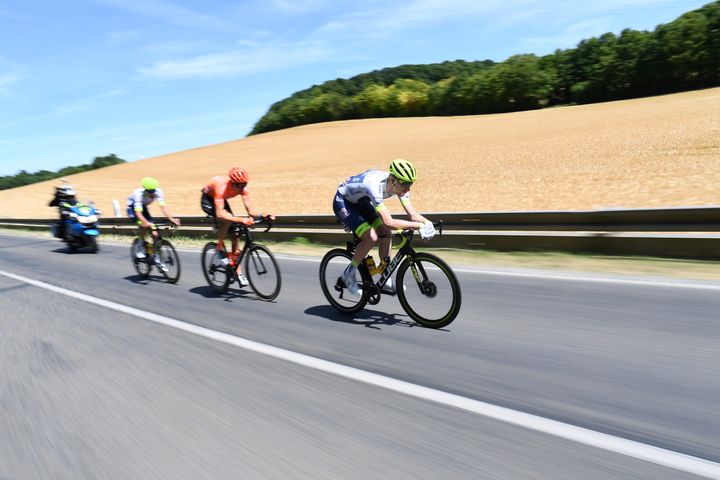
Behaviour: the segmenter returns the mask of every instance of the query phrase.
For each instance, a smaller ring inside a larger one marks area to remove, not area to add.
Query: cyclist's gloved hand
[[[245,217],[247,218],[243,218],[240,223],[242,223],[246,226],[251,226],[255,223],[254,222],[253,218],[249,217]]]
[[[423,240],[428,240],[433,238],[436,232],[434,225],[430,221],[426,221],[423,225],[419,230],[420,235]]]

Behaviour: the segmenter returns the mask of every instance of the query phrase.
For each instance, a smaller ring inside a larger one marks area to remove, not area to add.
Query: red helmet
[[[247,183],[249,178],[247,171],[245,169],[238,167],[232,167],[228,173],[229,178],[230,176],[230,181],[234,183]]]

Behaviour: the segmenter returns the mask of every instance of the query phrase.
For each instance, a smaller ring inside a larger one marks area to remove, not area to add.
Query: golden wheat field
[[[82,200],[91,199],[109,215],[113,198],[122,204],[143,176],[157,176],[175,215],[202,215],[199,205],[200,190],[212,175],[224,174],[232,164],[248,168],[253,204],[263,211],[279,214],[330,214],[334,189],[346,177],[372,167],[385,169],[392,158],[403,157],[416,163],[419,178],[412,191],[413,205],[422,212],[479,211],[575,210],[712,205],[720,205],[720,88],[649,98],[497,115],[379,119],[344,121],[304,126],[178,152],[68,177]],[[57,214],[48,204],[57,180],[0,192],[0,217],[49,218]],[[233,201],[236,213],[242,212],[239,199]],[[400,210],[397,200],[389,202],[394,211]]]

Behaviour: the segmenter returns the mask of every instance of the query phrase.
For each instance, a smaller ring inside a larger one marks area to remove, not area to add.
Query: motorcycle
[[[60,238],[66,243],[72,252],[74,252],[81,248],[86,248],[92,253],[96,253],[98,250],[97,238],[100,232],[97,223],[101,212],[95,208],[92,204],[86,205],[78,203],[63,209],[62,214],[63,218],[62,225],[58,222],[51,225],[53,236]]]

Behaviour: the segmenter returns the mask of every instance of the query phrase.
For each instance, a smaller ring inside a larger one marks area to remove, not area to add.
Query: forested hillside
[[[440,116],[507,112],[542,108],[557,105],[591,103],[648,96],[720,85],[720,0],[716,0],[699,9],[684,14],[672,22],[657,26],[653,31],[623,30],[619,35],[609,33],[581,41],[574,49],[557,50],[552,54],[540,57],[532,54],[519,54],[499,63],[488,60],[470,62],[459,60],[427,65],[407,65],[375,71],[346,79],[337,79],[297,92],[290,97],[274,104],[249,133],[254,134],[306,124],[338,120],[381,117]]]

